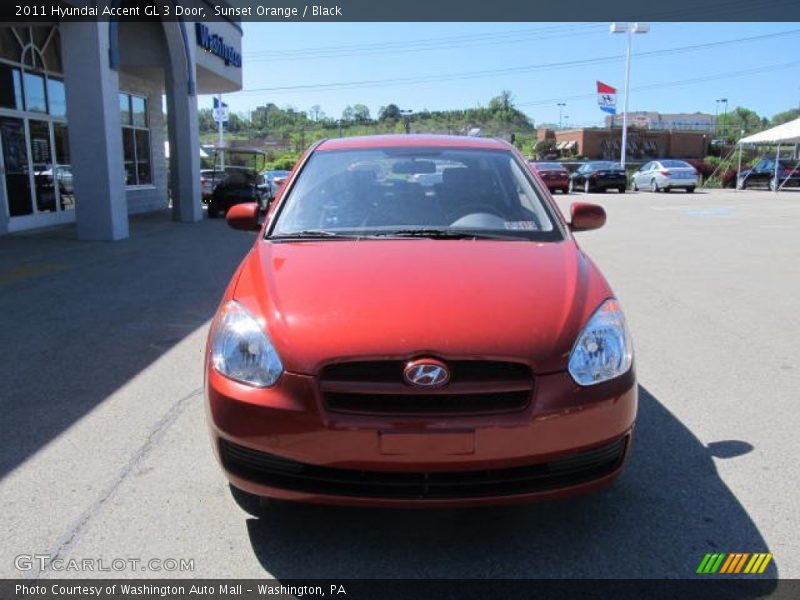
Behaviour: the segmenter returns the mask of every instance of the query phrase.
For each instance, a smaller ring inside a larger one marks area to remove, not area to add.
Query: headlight
[[[615,299],[608,299],[596,310],[579,335],[570,355],[568,370],[575,382],[584,386],[600,383],[617,377],[627,372],[631,368],[633,353],[631,339],[621,308]]]
[[[268,387],[274,384],[283,372],[283,367],[279,357],[268,336],[253,316],[243,307],[235,301],[230,301],[224,306],[212,332],[211,349],[213,366],[219,372],[229,378],[256,387]]]

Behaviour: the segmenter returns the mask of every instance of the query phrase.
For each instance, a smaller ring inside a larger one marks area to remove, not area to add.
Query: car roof
[[[391,135],[358,136],[325,140],[317,147],[317,151],[324,151],[346,149],[421,147],[452,148],[497,150],[508,150],[512,148],[510,144],[496,139],[467,136],[418,134],[397,134]]]

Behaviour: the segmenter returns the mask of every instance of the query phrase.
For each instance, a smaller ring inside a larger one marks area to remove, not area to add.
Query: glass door
[[[0,141],[2,145],[3,167],[8,208],[10,217],[29,215],[33,213],[33,208],[30,169],[25,131],[25,123],[23,119],[10,117],[0,117]]]

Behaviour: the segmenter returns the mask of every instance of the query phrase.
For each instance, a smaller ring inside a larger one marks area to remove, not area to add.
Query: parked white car
[[[697,171],[689,163],[680,160],[662,159],[647,163],[634,173],[632,180],[632,190],[649,189],[656,192],[663,191],[669,192],[673,189],[683,189],[690,193],[694,191],[697,185]]]

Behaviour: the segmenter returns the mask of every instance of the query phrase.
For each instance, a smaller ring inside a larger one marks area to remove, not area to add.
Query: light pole
[[[723,122],[725,123],[727,119],[727,113],[728,99],[726,98],[716,99],[717,105],[717,112],[718,114],[718,109],[719,103],[723,103],[724,105],[724,115]],[[716,121],[716,117],[715,120],[715,133],[717,132]]]
[[[562,129],[562,115],[563,109],[566,105],[566,103],[562,102],[556,104],[559,108],[559,129]]]
[[[570,115],[564,115],[563,117],[565,125],[565,127],[567,127],[569,116]]]
[[[611,33],[627,33],[626,56],[625,87],[624,92],[624,106],[622,132],[621,164],[624,169],[626,160],[627,134],[627,121],[629,101],[629,87],[632,37],[634,33],[639,34],[644,34],[650,31],[650,25],[639,23],[612,23],[610,29]]]

